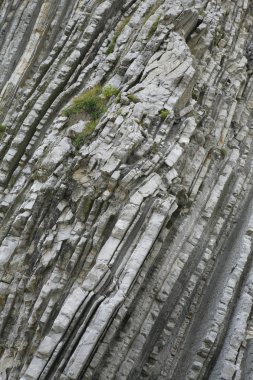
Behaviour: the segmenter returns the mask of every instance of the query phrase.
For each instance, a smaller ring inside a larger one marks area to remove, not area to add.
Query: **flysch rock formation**
[[[193,380],[200,379],[253,380],[253,257],[252,247],[253,225],[253,121],[253,2],[248,0],[0,0],[0,274],[0,380],[43,380],[136,380]],[[98,95],[98,100],[106,106],[95,122],[85,110],[68,115],[74,101],[93,88],[109,89],[113,93],[105,100],[105,95]]]

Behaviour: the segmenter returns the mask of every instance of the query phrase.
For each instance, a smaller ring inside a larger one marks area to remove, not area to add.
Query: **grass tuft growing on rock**
[[[168,110],[164,109],[162,109],[159,113],[161,118],[163,121],[169,116],[170,112]]]
[[[81,94],[72,101],[72,104],[63,111],[63,115],[68,117],[77,116],[80,114],[85,113],[89,116],[90,120],[86,125],[83,131],[75,136],[72,140],[73,144],[78,151],[84,143],[86,139],[90,136],[95,129],[100,119],[106,111],[107,109],[106,105],[109,99],[113,96],[119,96],[119,90],[111,85],[107,85],[103,89],[101,85],[97,85]]]
[[[112,96],[116,96],[119,94],[119,90],[111,85],[106,86],[102,89],[101,84],[94,87],[81,94],[73,100],[71,105],[63,111],[64,116],[70,117],[70,116],[78,114],[84,112],[90,116],[92,120],[96,120],[100,118],[106,110],[106,101],[110,99]]]
[[[119,90],[113,86],[112,85],[108,85],[103,88],[103,92],[102,92],[105,99],[109,99],[113,96],[117,96],[119,94]]]
[[[65,109],[63,113],[64,115],[69,117],[76,114],[83,112],[85,112],[90,116],[92,120],[95,120],[101,117],[105,111],[105,105],[103,100],[100,96],[101,92],[101,87],[102,86],[98,85],[88,90],[73,100],[71,105],[67,108]]]

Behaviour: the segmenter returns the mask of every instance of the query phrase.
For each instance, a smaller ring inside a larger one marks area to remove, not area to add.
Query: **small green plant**
[[[6,128],[3,124],[0,123],[0,138],[1,140],[4,135]]]
[[[103,88],[103,92],[102,92],[105,99],[109,99],[113,96],[117,96],[119,94],[119,90],[113,86],[112,85],[108,85]]]
[[[163,109],[159,112],[161,118],[163,121],[167,118],[170,113],[169,110]]]
[[[75,148],[78,150],[81,148],[87,139],[92,133],[95,129],[97,125],[97,120],[93,120],[89,122],[88,122],[85,127],[83,131],[75,136],[72,141]]]
[[[101,93],[101,87],[102,86],[98,85],[88,90],[82,94],[78,97],[74,99],[72,103],[68,108],[64,110],[63,114],[68,117],[82,112],[86,112],[92,119],[93,120],[95,120],[102,116],[102,115],[105,111],[105,107],[104,100],[100,97]]]
[[[122,32],[125,27],[128,23],[130,19],[130,17],[129,15],[126,19],[119,23],[118,27],[117,27],[114,35],[106,51],[107,56],[108,55],[114,52],[115,46],[118,38]]]
[[[158,16],[153,24],[150,29],[148,33],[148,39],[149,39],[153,36],[157,29],[161,16]]]
[[[134,103],[138,103],[140,101],[138,97],[136,95],[132,94],[128,94],[127,97],[130,101]]]
[[[223,160],[227,155],[227,150],[225,148],[221,148],[220,151],[220,153]]]

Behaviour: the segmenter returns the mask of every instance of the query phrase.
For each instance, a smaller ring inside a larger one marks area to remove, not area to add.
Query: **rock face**
[[[0,0],[0,136],[0,337],[0,380],[47,380],[163,379],[184,380],[206,379],[247,380],[253,377],[253,267],[252,258],[253,214],[253,122],[253,66],[252,61],[253,11],[252,2],[247,0],[17,0]],[[79,108],[80,99],[87,101],[86,108]]]

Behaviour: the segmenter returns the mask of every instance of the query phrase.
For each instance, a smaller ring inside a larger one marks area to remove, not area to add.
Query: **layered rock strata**
[[[104,0],[1,0],[0,5],[0,218],[0,378],[4,380],[159,379],[187,380],[206,379],[247,380],[252,378],[253,368],[253,267],[252,258],[253,214],[252,116],[253,106],[253,7],[249,0]],[[94,122],[86,111],[68,114],[75,100],[92,88],[110,89],[112,94],[106,99],[99,95],[106,105]]]

